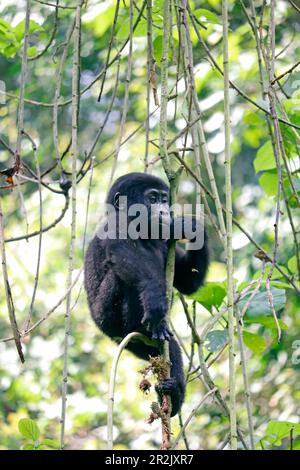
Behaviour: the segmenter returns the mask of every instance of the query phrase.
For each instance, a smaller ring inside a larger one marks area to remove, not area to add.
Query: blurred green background
[[[59,440],[65,308],[64,303],[24,341],[25,364],[21,366],[13,342],[0,342],[0,449],[19,449],[25,443],[17,427],[20,418],[29,417],[38,423],[43,436]],[[67,447],[71,449],[105,449],[106,413],[109,373],[116,345],[97,330],[90,317],[81,278],[73,293],[72,326],[69,355],[69,382],[66,425]],[[284,309],[280,308],[279,315],[285,326],[281,343],[277,343],[275,328],[253,323],[247,330],[255,335],[253,347],[246,348],[256,438],[263,438],[270,420],[299,422],[300,377],[298,364],[291,360],[300,336],[299,296],[275,271],[273,279],[286,295]],[[231,108],[233,168],[233,197],[235,217],[268,252],[272,253],[274,238],[273,228],[276,190],[276,175],[273,167],[264,172],[255,170],[254,161],[268,138],[264,115],[231,90]],[[143,397],[138,387],[141,377],[138,372],[146,364],[124,351],[117,377],[114,418],[116,449],[159,449],[161,439],[159,421],[149,425],[146,421],[155,393]],[[6,87],[6,103],[0,105],[0,136],[14,148],[16,140],[16,118],[20,77],[25,8],[25,1],[2,0],[0,8],[0,78]],[[192,33],[197,91],[213,166],[222,200],[224,193],[223,79],[209,62],[194,33]],[[40,277],[33,314],[34,323],[50,310],[66,290],[71,214],[69,209],[64,218],[52,229],[43,235]],[[123,106],[128,49],[124,48],[120,65],[120,83],[112,111],[100,140],[94,151],[95,165],[90,193],[87,238],[91,239],[102,211],[114,157],[110,156],[117,142]],[[90,0],[82,16],[81,89],[89,85],[104,66],[116,2]],[[239,1],[230,3],[230,72],[232,80],[250,97],[263,105],[258,88],[258,70],[254,39]],[[38,249],[38,236],[6,245],[9,275],[18,321],[21,326],[27,317],[33,289]],[[38,102],[51,103],[54,97],[57,67],[66,33],[74,14],[74,10],[60,9],[55,40],[47,52],[37,60],[29,62],[25,97]],[[144,18],[135,32],[132,76],[129,89],[129,105],[124,136],[133,132],[146,119],[147,65],[146,23]],[[104,118],[113,93],[117,67],[117,62],[107,72],[101,103],[97,103],[99,80],[81,96],[79,123],[80,162],[84,159]],[[191,449],[216,449],[228,435],[228,421],[215,404],[208,401],[200,408],[186,432]],[[299,13],[286,1],[277,1],[276,50],[281,53],[276,64],[280,73],[298,61],[300,52]],[[25,107],[25,128],[38,145],[38,157],[42,172],[53,164],[55,157],[52,134],[52,108],[26,102]],[[221,2],[217,0],[191,2],[194,13],[207,26],[201,32],[215,58],[222,64]],[[238,229],[234,228],[234,261],[237,286],[245,285],[260,275],[261,261],[254,257],[256,250]],[[17,189],[3,189],[6,178],[0,177],[0,193],[5,219],[5,237],[10,238],[26,233],[26,219]],[[54,25],[54,8],[32,1],[30,52],[33,56],[47,45]],[[121,148],[115,177],[130,171],[144,171],[145,132],[143,127]],[[280,226],[279,266],[297,282],[294,241],[285,211]],[[89,171],[78,185],[78,217],[75,266],[77,271],[83,265],[84,231],[90,176]],[[300,126],[300,72],[296,69],[283,83],[282,101],[290,118]],[[212,260],[207,281],[221,284],[226,278],[224,254],[213,228],[208,225]],[[22,187],[30,233],[39,229],[39,204],[37,184],[24,180]],[[46,226],[58,217],[64,205],[64,196],[43,188],[43,222]],[[171,319],[187,351],[191,348],[191,335],[179,301],[176,295]],[[228,354],[226,350],[209,370],[225,398],[228,393]],[[186,400],[182,409],[183,421],[206,392],[200,379],[196,378],[188,383]],[[154,1],[155,23],[153,38],[158,77],[160,73],[162,26],[162,1]],[[67,105],[59,109],[59,143],[61,152],[67,147],[71,133],[71,107]],[[121,3],[113,56],[129,33],[128,2]],[[241,369],[237,360],[238,421],[246,429],[246,412]],[[181,179],[179,202],[192,202],[196,198],[194,181],[184,172]],[[11,335],[3,287],[0,283],[0,323],[1,339]],[[62,97],[67,100],[71,95],[72,51],[70,47],[63,73]],[[179,108],[173,120],[174,106],[170,101],[169,139],[186,125]],[[286,126],[283,131],[297,170],[299,166],[299,149]],[[200,332],[211,313],[199,304],[197,314],[197,326]],[[34,160],[30,143],[23,141],[23,160],[34,169]],[[151,139],[159,138],[159,111],[150,118]],[[10,154],[0,146],[0,171],[9,165]],[[48,175],[53,188],[59,189],[60,172],[56,169]],[[68,153],[63,161],[64,170],[71,171],[71,158]],[[154,165],[153,172],[165,178],[160,162]],[[178,416],[172,422],[174,436],[179,432]],[[150,160],[158,154],[155,146],[150,145]],[[171,82],[176,76],[176,65],[170,67]],[[299,214],[291,207],[299,228]],[[181,96],[184,88],[179,80],[178,92]],[[211,11],[211,16],[206,16],[200,8]],[[64,5],[74,5],[74,1],[64,1]],[[189,360],[183,352],[186,367]],[[142,2],[137,0],[137,8],[141,8]],[[182,440],[178,448],[185,448]],[[191,154],[186,159],[192,164]],[[134,9],[135,19],[139,9]]]

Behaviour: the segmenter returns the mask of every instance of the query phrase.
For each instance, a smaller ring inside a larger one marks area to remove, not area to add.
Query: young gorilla
[[[163,394],[170,395],[172,403],[172,416],[178,413],[184,400],[185,383],[182,359],[179,346],[168,329],[166,322],[167,307],[165,272],[168,241],[162,238],[158,239],[121,239],[116,236],[112,239],[101,239],[96,235],[89,246],[85,261],[85,286],[90,310],[93,318],[97,325],[105,334],[114,339],[123,338],[130,332],[139,331],[153,339],[168,340],[170,344],[171,378],[164,381],[156,390],[160,399]],[[169,222],[174,229],[174,222],[170,218],[168,186],[158,177],[141,173],[130,173],[119,178],[110,189],[106,202],[120,212],[124,210],[120,196],[127,196],[127,207],[137,203],[146,205],[150,225],[154,215],[159,213],[159,223],[161,227]],[[176,246],[174,287],[184,294],[192,294],[202,285],[208,266],[208,251],[205,236],[203,245],[201,249],[186,251]],[[159,349],[145,344],[139,341],[129,343],[127,348],[140,358],[148,360],[150,356],[160,355]],[[177,218],[176,221],[183,225],[184,218]],[[127,215],[127,225],[134,218]],[[196,224],[196,220],[192,218],[193,228]],[[117,235],[120,229],[117,224]],[[108,227],[106,222],[102,227]]]

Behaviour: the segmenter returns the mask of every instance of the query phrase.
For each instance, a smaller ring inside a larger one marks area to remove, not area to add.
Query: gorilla
[[[178,413],[184,400],[185,390],[185,382],[181,352],[178,344],[169,330],[166,321],[168,306],[167,302],[165,272],[168,247],[170,240],[188,239],[191,243],[200,222],[190,215],[193,235],[187,234],[184,225],[188,216],[172,218],[169,205],[169,188],[162,179],[152,175],[141,173],[129,173],[116,180],[109,191],[106,203],[111,209],[100,228],[101,236],[97,233],[90,244],[85,257],[85,286],[90,312],[97,326],[109,337],[119,342],[129,333],[135,331],[141,332],[151,339],[169,342],[171,368],[170,377],[156,387],[160,403],[164,394],[171,396],[172,411],[171,417]],[[209,261],[206,233],[201,225],[204,240],[200,247],[190,250],[176,246],[174,286],[181,294],[192,294],[203,284]],[[127,344],[127,348],[140,358],[145,360],[160,354],[160,348],[144,344],[141,340]],[[137,204],[145,209],[147,226],[140,234],[137,230],[131,234],[128,228],[134,219],[129,210]],[[157,237],[151,236],[155,220],[159,228]],[[165,227],[169,227],[169,232],[165,237],[162,232]],[[121,218],[113,224],[113,216]],[[176,228],[181,227],[181,234],[177,234]],[[108,227],[110,221],[112,228]]]

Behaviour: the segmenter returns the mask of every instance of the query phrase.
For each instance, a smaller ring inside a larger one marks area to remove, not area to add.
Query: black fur
[[[166,380],[157,390],[159,397],[164,393],[171,395],[172,405],[172,416],[179,412],[184,399],[185,389],[185,382],[180,348],[168,329],[165,320],[167,309],[165,270],[168,241],[164,240],[126,239],[102,240],[95,236],[88,249],[85,261],[85,286],[90,310],[93,318],[99,328],[107,335],[112,338],[123,338],[132,331],[139,331],[155,339],[170,340],[171,379]],[[174,285],[182,294],[190,294],[198,289],[203,282],[208,266],[208,252],[206,239],[203,248],[193,251],[186,251],[176,246],[176,256]],[[116,194],[127,196],[128,200],[128,207],[135,203],[146,203],[145,191],[149,189],[168,191],[168,186],[160,179],[151,175],[139,173],[130,173],[119,178],[112,186],[107,197],[107,203],[115,204]],[[148,360],[150,355],[155,357],[160,353],[158,348],[148,346],[141,342],[131,342],[127,348],[140,358]]]

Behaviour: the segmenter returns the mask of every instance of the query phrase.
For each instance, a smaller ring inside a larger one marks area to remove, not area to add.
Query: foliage
[[[40,450],[59,449],[59,442],[52,439],[46,439],[39,440],[40,435],[40,431],[36,422],[32,420],[27,418],[22,418],[24,419],[19,420],[18,426],[19,430],[23,437],[30,441],[22,446],[22,450]]]
[[[273,271],[269,260],[258,255],[258,249],[235,224],[233,238],[237,311],[242,312],[260,282],[259,289],[247,307],[241,322],[252,401],[256,449],[299,449],[299,378],[298,343],[300,326],[299,295],[292,284],[299,288],[299,129],[291,127],[287,122],[300,126],[300,73],[297,67],[281,79],[276,106],[286,161],[281,157],[279,163],[282,181],[277,263]],[[97,101],[103,76],[113,23],[116,1],[97,2],[91,0],[82,12],[80,100],[78,137],[79,141],[77,203],[77,233],[75,251],[75,277],[83,263],[84,252],[98,222],[114,163],[117,162],[114,178],[128,171],[144,171],[147,112],[147,21],[145,11],[134,31],[132,66],[126,122],[117,161],[114,156],[120,135],[127,79],[129,46],[125,44],[130,32],[129,2],[121,2],[109,67],[106,72],[101,99]],[[242,94],[232,88],[231,99],[233,204],[235,220],[272,259],[275,244],[274,221],[278,199],[278,171],[264,111],[270,109],[259,89],[260,79],[255,39],[240,2],[230,2],[230,77]],[[23,330],[31,306],[38,256],[39,236],[27,237],[28,233],[39,231],[39,201],[36,164],[32,143],[23,136],[20,187],[8,188],[5,171],[14,164],[9,148],[15,150],[18,130],[17,120],[24,39],[25,1],[4,0],[0,6],[0,85],[6,84],[6,103],[0,98],[0,194],[4,217],[5,238],[24,236],[21,240],[5,243],[10,284],[19,327]],[[58,146],[62,167],[57,162],[53,136],[53,107],[60,63],[68,29],[74,18],[74,9],[58,9],[58,22],[54,7],[38,2],[32,2],[24,112],[25,130],[37,145],[37,160],[44,175],[42,218],[43,227],[53,224],[65,206],[66,199],[60,185],[62,175],[70,178],[72,157],[69,145],[71,135],[72,67],[72,42],[68,47],[62,75],[58,114]],[[34,449],[57,448],[60,431],[60,418],[65,306],[62,302],[49,317],[21,340],[27,362],[20,365],[13,341],[0,342],[0,449]],[[101,334],[90,320],[81,278],[73,290],[69,358],[69,375],[66,428],[68,449],[104,449],[106,444],[106,404],[110,367],[116,345]],[[195,85],[216,184],[223,203],[224,187],[223,77],[216,68],[222,65],[222,31],[221,2],[217,0],[194,1],[190,5],[202,38],[215,61],[213,65],[189,20],[194,62]],[[138,387],[140,379],[138,372],[145,365],[125,351],[118,371],[114,421],[117,449],[160,448],[159,423],[146,424],[155,393],[143,396]],[[43,234],[40,271],[30,324],[38,323],[66,292],[66,286],[71,216],[69,208],[63,218]],[[217,217],[214,201],[207,197],[213,220],[206,219],[212,260],[206,285],[186,301],[190,312],[197,311],[194,325],[200,336],[208,322],[226,307],[227,299],[224,248],[214,227]],[[174,296],[172,323],[184,347],[183,357],[187,375],[187,396],[182,412],[184,421],[205,393],[197,351],[178,296]],[[277,1],[276,6],[276,77],[284,73],[300,59],[299,14],[289,2]],[[228,419],[214,401],[206,401],[189,423],[186,434],[191,449],[215,449],[228,438]],[[163,0],[153,0],[152,48],[157,67],[151,81],[148,160],[155,175],[165,175],[158,157],[159,119],[152,91],[159,86],[161,75],[163,12]],[[189,111],[182,66],[177,70],[177,53],[180,43],[174,10],[169,62],[170,97],[168,111],[168,140],[174,138],[187,124]],[[206,337],[204,347],[205,359],[215,383],[226,400],[228,391],[227,360],[228,325],[226,310]],[[180,203],[195,201],[197,185],[189,171],[183,171],[178,197]],[[238,421],[247,430],[244,384],[241,367],[237,366],[237,399]],[[191,139],[189,134],[186,144],[183,137],[171,148],[183,154],[186,165],[196,171]],[[11,336],[3,285],[0,283],[0,320],[1,340]],[[270,1],[261,19],[261,2],[255,2],[258,20],[262,20],[263,42],[268,47]],[[211,181],[205,165],[201,158],[201,180],[209,189]],[[144,1],[136,0],[133,12],[133,24],[139,16]],[[175,437],[180,429],[178,418],[173,419],[173,432]],[[89,168],[91,156],[95,157],[91,186]],[[280,343],[274,313],[282,331]],[[89,201],[87,232],[84,224]],[[112,111],[106,119],[106,113],[113,100]],[[95,141],[98,131],[103,127],[100,139]],[[63,4],[74,6],[75,2],[66,0]],[[245,2],[248,13],[250,2]]]

